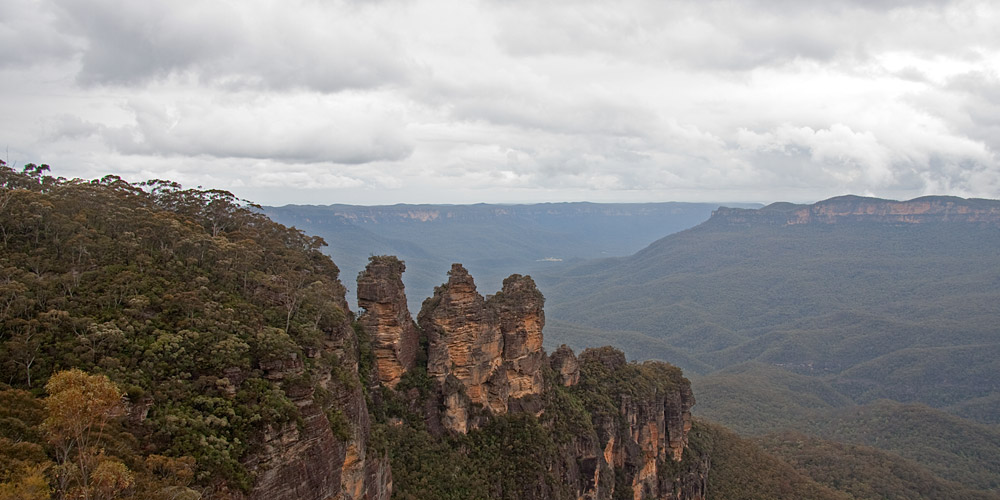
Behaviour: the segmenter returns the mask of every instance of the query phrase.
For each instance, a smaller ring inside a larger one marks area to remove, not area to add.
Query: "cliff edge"
[[[780,202],[758,209],[727,208],[723,206],[714,212],[709,222],[733,225],[785,225],[854,223],[911,224],[922,224],[938,222],[958,222],[984,224],[995,226],[1000,225],[1000,201],[981,199],[967,199],[945,196],[927,196],[905,201],[898,201],[849,195],[832,198],[809,205],[802,205]]]

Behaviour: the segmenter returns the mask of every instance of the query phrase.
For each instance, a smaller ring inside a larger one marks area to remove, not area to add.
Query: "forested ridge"
[[[903,202],[845,195],[810,205],[774,204],[759,210],[719,209],[707,223],[664,238],[631,257],[593,261],[537,277],[548,294],[559,340],[576,347],[601,344],[613,336],[632,359],[670,359],[687,370],[700,401],[694,413],[721,423],[747,437],[794,430],[808,435],[802,455],[788,454],[788,448],[772,447],[804,472],[863,498],[886,493],[864,488],[863,462],[878,463],[887,483],[901,498],[995,497],[1000,478],[1000,432],[998,428],[998,311],[1000,268],[1000,201],[931,196]],[[841,460],[853,446],[871,446],[884,455],[858,452],[856,462]],[[948,483],[949,494],[931,493]]]
[[[58,497],[93,496],[93,474],[107,463],[120,468],[121,491],[142,498],[176,498],[178,488],[196,485],[202,491],[249,488],[252,479],[241,462],[263,429],[297,419],[297,410],[276,382],[264,376],[260,363],[297,356],[311,364],[299,382],[308,385],[310,371],[337,370],[337,360],[306,357],[347,314],[336,266],[317,250],[324,242],[276,224],[257,212],[254,206],[224,191],[187,189],[166,180],[132,184],[112,175],[92,181],[51,177],[46,166],[27,165],[20,173],[0,165],[0,365],[3,369],[0,416],[1,479],[7,484],[36,480],[42,473],[57,480],[53,486]],[[53,373],[73,368],[84,395],[91,385],[112,383],[125,397],[122,404],[107,409],[80,408],[100,413],[105,420],[98,439],[73,446],[61,455],[53,452],[57,424],[52,423]]]

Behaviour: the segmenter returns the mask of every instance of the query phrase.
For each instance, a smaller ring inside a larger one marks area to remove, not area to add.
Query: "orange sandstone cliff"
[[[406,265],[395,257],[381,256],[371,258],[365,270],[359,273],[357,290],[358,304],[362,311],[358,319],[360,325],[373,335],[372,347],[378,381],[389,388],[395,388],[403,374],[414,367],[418,347],[419,335],[406,305],[406,298],[401,277]]]
[[[309,361],[294,355],[286,359],[262,361],[259,367],[268,379],[277,381],[298,409],[302,421],[288,423],[281,427],[267,429],[261,445],[250,453],[246,463],[248,470],[256,477],[253,487],[246,496],[249,500],[388,500],[393,489],[388,457],[372,455],[369,444],[370,426],[369,410],[358,379],[358,345],[349,317],[345,317],[329,327],[319,349],[305,354]],[[308,376],[305,367],[306,362],[324,359],[334,359],[334,370],[343,377],[337,378],[329,371]],[[345,297],[330,297],[333,303],[343,311],[349,311]],[[346,423],[340,432],[334,432],[337,422]],[[231,382],[238,383],[240,374],[233,373]]]
[[[514,275],[506,279],[500,292],[485,299],[477,291],[473,279],[461,264],[454,264],[449,274],[449,281],[435,290],[434,296],[426,301],[418,317],[419,322],[428,339],[428,374],[449,388],[464,392],[466,398],[450,389],[445,395],[447,408],[442,422],[452,431],[467,432],[470,423],[476,426],[470,405],[481,405],[495,414],[506,414],[511,400],[541,394],[543,387],[541,367],[545,357],[542,347],[542,329],[544,325],[543,298],[530,277]],[[445,383],[450,378],[457,380],[461,385]]]

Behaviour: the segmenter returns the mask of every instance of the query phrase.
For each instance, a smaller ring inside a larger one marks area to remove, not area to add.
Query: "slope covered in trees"
[[[313,436],[342,456],[347,444],[364,439],[362,427],[335,429],[358,408],[349,404],[359,393],[347,307],[335,264],[317,250],[323,241],[276,224],[227,192],[184,189],[165,180],[132,185],[112,175],[96,181],[69,180],[48,176],[46,167],[29,165],[20,173],[0,164],[0,366],[4,375],[1,437],[6,460],[19,460],[19,466],[4,469],[3,481],[16,482],[44,472],[60,499],[75,491],[87,498],[98,498],[96,478],[104,463],[116,464],[122,477],[133,475],[133,485],[120,493],[148,498],[182,498],[193,487],[207,497],[250,490],[267,451],[258,446],[269,437],[286,435]],[[124,393],[126,403],[102,426],[101,441],[66,443],[61,426],[49,423],[64,406],[52,404],[63,392],[53,374],[71,368],[90,373]],[[317,414],[325,412],[324,428],[313,427]]]
[[[693,385],[702,402],[695,411],[745,434],[758,435],[790,428],[851,445],[871,445],[899,460],[913,460],[937,481],[956,481],[966,488],[995,491],[1000,444],[996,415],[1000,415],[997,354],[1000,314],[1000,201],[934,197],[902,202],[844,196],[811,205],[776,204],[760,210],[720,209],[707,223],[663,239],[630,257],[587,262],[567,270],[539,276],[564,342],[579,348],[606,340],[598,332],[608,329],[625,332],[621,342],[651,347],[631,350],[637,360],[672,352],[677,363],[693,374]],[[841,453],[822,445],[823,452]]]
[[[861,403],[885,397],[946,407],[974,400],[987,405],[998,391],[996,384],[998,340],[994,326],[1000,322],[996,305],[1000,297],[1000,215],[994,215],[995,205],[982,200],[971,205],[990,207],[983,219],[910,223],[876,220],[839,220],[828,223],[776,224],[759,221],[743,213],[718,215],[699,227],[664,238],[631,257],[591,262],[563,272],[538,277],[550,298],[550,315],[556,319],[601,330],[627,330],[659,339],[699,362],[683,367],[703,374],[753,360],[806,375],[822,377],[838,391]]]

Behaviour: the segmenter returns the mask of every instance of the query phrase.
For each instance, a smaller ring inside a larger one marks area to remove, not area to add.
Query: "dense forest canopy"
[[[0,418],[1,481],[28,481],[47,466],[62,467],[56,475],[67,475],[60,489],[91,488],[93,471],[67,466],[85,454],[111,457],[137,477],[131,489],[153,499],[168,475],[179,488],[192,482],[208,488],[226,483],[247,489],[251,480],[241,462],[252,439],[268,426],[296,420],[298,413],[285,394],[260,368],[262,360],[307,359],[315,371],[331,371],[337,360],[309,358],[303,354],[318,347],[348,314],[336,266],[318,250],[325,242],[269,221],[253,205],[221,190],[186,189],[173,182],[157,180],[131,184],[114,175],[91,181],[49,176],[47,166],[28,164],[20,172],[0,163],[0,364],[2,368]],[[98,441],[74,446],[59,455],[50,448],[56,426],[39,424],[55,416],[35,399],[52,392],[53,374],[72,368],[99,375],[125,395],[127,417],[109,420]]]

